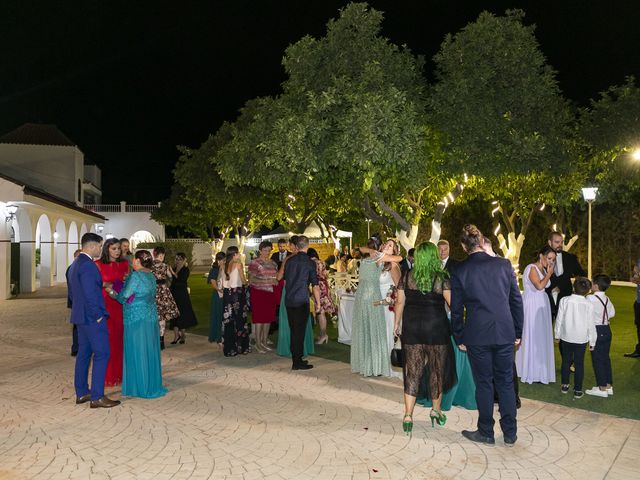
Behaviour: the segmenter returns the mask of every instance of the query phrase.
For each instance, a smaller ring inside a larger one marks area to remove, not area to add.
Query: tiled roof
[[[27,123],[4,135],[0,136],[0,143],[11,144],[38,145],[69,146],[77,145],[72,141],[53,124],[43,124]]]

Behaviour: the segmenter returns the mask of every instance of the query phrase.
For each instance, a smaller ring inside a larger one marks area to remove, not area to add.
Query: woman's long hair
[[[219,267],[220,263],[220,261],[226,258],[226,253],[222,252],[218,252],[217,254],[216,252],[215,258],[213,264],[213,266]]]
[[[415,249],[414,260],[414,265],[411,271],[414,279],[419,290],[424,293],[432,291],[434,283],[436,279],[443,280],[448,277],[448,273],[443,269],[436,245],[430,242],[423,242]]]
[[[235,254],[239,253],[239,250],[237,246],[231,246],[227,248],[226,252],[225,265],[224,267],[225,271],[225,275],[226,281],[230,279],[229,271],[231,264],[231,262]]]
[[[103,264],[109,264],[110,262],[109,251],[109,247],[115,244],[119,244],[120,240],[116,238],[108,238],[104,243],[102,249],[100,260]],[[117,263],[123,261],[123,256],[124,254],[121,250],[121,254],[116,260]]]

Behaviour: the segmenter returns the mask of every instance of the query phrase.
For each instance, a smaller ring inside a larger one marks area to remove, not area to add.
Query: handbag
[[[404,354],[401,345],[400,337],[395,335],[394,340],[394,346],[392,350],[391,349],[391,354],[390,358],[392,366],[397,367],[404,367]]]

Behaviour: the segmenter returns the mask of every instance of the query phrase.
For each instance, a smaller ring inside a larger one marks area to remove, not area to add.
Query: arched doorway
[[[66,225],[63,219],[57,219],[55,230],[53,235],[54,241],[55,256],[56,260],[55,265],[55,277],[56,282],[66,282],[65,274],[68,263],[68,257],[67,234]]]
[[[88,232],[88,230],[86,224],[83,223],[80,228],[79,237],[80,242],[81,240],[83,235]]]
[[[40,287],[50,287],[53,283],[54,266],[53,253],[53,238],[50,221],[46,214],[42,214],[38,220],[36,227],[36,236],[35,240],[36,254],[36,277],[39,281]]]
[[[68,236],[68,247],[67,252],[68,266],[72,263],[74,259],[73,255],[75,251],[80,248],[79,243],[78,229],[76,224],[73,220],[69,225]]]
[[[130,241],[132,251],[136,248],[139,243],[151,243],[156,241],[155,237],[149,232],[145,230],[140,230],[131,235],[129,239]]]

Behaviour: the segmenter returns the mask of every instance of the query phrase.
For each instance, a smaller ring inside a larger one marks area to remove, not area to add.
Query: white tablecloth
[[[342,294],[340,298],[338,316],[338,342],[349,345],[351,344],[351,335],[355,295],[353,294]]]

